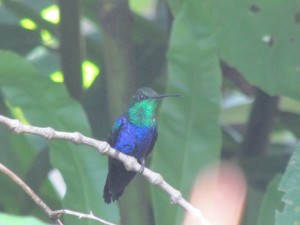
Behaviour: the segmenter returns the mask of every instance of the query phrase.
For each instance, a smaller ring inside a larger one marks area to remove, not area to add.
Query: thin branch
[[[137,172],[141,171],[141,166],[134,157],[129,156],[122,153],[110,147],[110,145],[106,142],[96,140],[85,136],[78,132],[69,133],[57,131],[50,127],[44,128],[37,127],[33,126],[25,125],[18,120],[14,120],[0,115],[0,123],[5,125],[14,132],[18,134],[24,133],[28,133],[38,135],[47,138],[48,140],[57,139],[61,139],[65,140],[70,141],[76,144],[82,144],[87,145],[96,149],[99,153],[104,154],[117,159],[124,163],[125,168],[130,171],[134,171]],[[187,211],[189,213],[199,219],[203,225],[211,225],[204,217],[200,211],[183,198],[181,192],[177,190],[165,181],[161,175],[152,171],[145,167],[142,174],[147,178],[147,180],[151,183],[157,186],[166,192],[169,196],[172,204],[177,204]]]
[[[88,214],[86,214],[70,210],[66,209],[62,209],[62,210],[53,211],[53,215],[59,215],[64,214],[76,216],[80,219],[83,218],[94,220],[100,222],[105,225],[117,225],[112,223],[111,223],[95,216],[94,215],[92,212],[92,211]]]
[[[12,180],[26,192],[30,197],[45,213],[55,224],[59,225],[63,225],[63,224],[59,219],[59,217],[52,217],[52,211],[42,199],[34,193],[34,191],[22,180],[14,173],[2,164],[0,162],[0,171],[6,175]]]
[[[100,222],[105,225],[116,225],[114,224],[97,217],[91,212],[89,213],[91,214],[86,214],[66,209],[58,210],[55,211],[51,210],[49,206],[36,194],[35,193],[26,183],[13,172],[6,167],[2,164],[0,162],[0,171],[6,175],[25,191],[30,197],[45,213],[56,225],[63,225],[63,224],[60,219],[61,215],[65,214],[70,215],[76,216],[80,218],[84,218],[94,220]]]

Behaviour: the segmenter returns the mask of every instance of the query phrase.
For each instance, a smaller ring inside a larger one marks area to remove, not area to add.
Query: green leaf
[[[0,83],[5,96],[12,105],[20,107],[23,111],[26,118],[31,124],[38,126],[50,126],[57,130],[71,132],[78,131],[85,135],[90,136],[89,126],[86,117],[80,105],[71,99],[68,95],[63,85],[51,82],[47,77],[41,76],[37,70],[28,62],[22,58],[9,52],[0,51]],[[106,158],[101,156],[93,149],[83,146],[75,146],[74,144],[64,141],[49,141],[51,161],[54,168],[58,168],[63,176],[67,186],[67,192],[63,202],[63,206],[68,209],[80,211],[87,214],[91,211],[96,215],[106,218],[112,218],[116,219],[117,212],[115,207],[106,207],[103,203],[101,190],[104,184],[106,173]],[[79,218],[70,217],[66,217],[66,223],[73,224],[80,224]],[[87,220],[86,224],[97,224],[91,220]]]
[[[282,200],[284,203],[284,207],[283,211],[276,213],[276,225],[299,224],[300,222],[299,210],[300,208],[300,194],[299,190],[300,180],[300,145],[298,145],[289,162],[287,169],[282,178],[279,186],[279,190],[283,191],[284,193]]]
[[[26,18],[30,19],[36,23],[40,29],[45,29],[52,34],[55,33],[55,27],[52,23],[47,21],[41,17],[40,12],[41,9],[52,4],[50,1],[45,1],[41,2],[41,1],[30,0],[30,2],[26,1],[3,1],[3,5],[5,5],[5,9],[6,8],[12,11],[14,16],[16,16],[20,19]]]
[[[282,205],[281,199],[282,197],[282,192],[279,192],[277,188],[281,179],[281,175],[276,175],[273,179],[268,186],[267,190],[264,197],[260,211],[258,221],[258,225],[275,224],[275,216],[276,212]]]
[[[2,163],[13,171],[21,177],[25,177],[31,162],[35,156],[35,151],[33,147],[29,142],[25,136],[17,136],[8,131],[6,127],[0,127],[0,144],[1,148],[0,155],[1,163]],[[0,198],[0,202],[1,208],[7,212],[12,213],[17,213],[20,211],[23,198],[24,194],[16,184],[4,175],[0,173],[0,191],[1,189]]]
[[[12,215],[1,213],[0,214],[0,225],[47,225],[46,223],[39,220],[35,218],[27,216],[22,216],[24,217]]]
[[[215,33],[218,43],[218,48],[221,58],[241,72],[252,84],[261,88],[272,95],[286,95],[296,99],[300,99],[299,85],[300,81],[300,66],[299,68],[300,48],[300,35],[299,22],[297,22],[296,17],[299,12],[299,2],[296,0],[284,1],[286,0],[265,0],[253,2],[252,0],[238,1],[228,1],[214,1],[215,25]]]
[[[0,37],[0,48],[2,49],[15,51],[21,54],[25,54],[29,52],[33,48],[37,45],[40,44],[40,37],[38,32],[30,30],[25,29],[17,25],[0,25],[0,33],[2,34]]]
[[[218,123],[218,119],[220,107],[220,87],[221,79],[218,59],[215,50],[215,42],[212,32],[211,9],[210,2],[194,0],[194,1],[185,1],[175,15],[168,56],[168,67],[170,75],[168,81],[168,93],[178,93],[182,95],[180,98],[172,99],[165,99],[161,108],[158,135],[158,142],[154,152],[153,169],[161,174],[169,183],[182,192],[184,197],[188,198],[195,178],[199,171],[213,161],[218,159],[220,151],[220,129]],[[165,194],[153,188],[155,217],[157,224],[182,224],[183,210],[178,206],[172,206]]]
[[[300,136],[300,115],[298,114],[293,113],[289,112],[280,112],[279,117],[280,117],[280,121],[282,122],[284,126],[288,128],[299,140]]]

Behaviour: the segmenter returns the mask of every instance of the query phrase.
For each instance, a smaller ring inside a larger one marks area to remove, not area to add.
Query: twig
[[[53,211],[53,215],[59,215],[64,214],[76,216],[80,218],[80,219],[83,218],[94,220],[100,222],[105,225],[116,225],[114,224],[97,217],[95,217],[93,213],[92,214],[92,210],[89,214],[79,213],[81,212],[72,211],[67,209],[63,209],[61,210]]]
[[[55,224],[59,225],[63,225],[63,224],[59,219],[59,217],[52,217],[52,211],[41,198],[39,198],[29,186],[15,174],[10,170],[2,164],[0,162],[0,171],[2,172],[6,175],[12,180],[25,191],[36,204],[44,211],[47,216],[55,222]]]
[[[30,187],[13,172],[6,167],[2,164],[0,162],[0,171],[6,175],[25,191],[30,197],[45,213],[56,225],[63,225],[63,224],[60,219],[61,215],[63,214],[72,215],[76,216],[80,218],[85,218],[94,220],[100,222],[105,225],[116,225],[114,224],[106,221],[93,215],[93,213],[87,214],[82,213],[66,209],[57,210],[55,211],[51,210],[49,206],[36,194],[34,192]]]
[[[102,154],[104,154],[117,159],[124,163],[125,168],[130,171],[140,172],[141,166],[134,157],[129,156],[122,153],[110,147],[110,145],[106,142],[96,140],[85,136],[78,132],[70,133],[57,131],[50,127],[44,128],[37,127],[33,126],[25,125],[18,120],[14,120],[0,115],[0,123],[5,125],[14,132],[18,134],[24,133],[28,133],[38,135],[47,138],[48,140],[57,139],[61,139],[70,141],[76,144],[84,144],[92,147]],[[169,196],[172,204],[177,204],[187,211],[189,213],[199,219],[202,225],[211,225],[204,217],[200,211],[183,198],[181,192],[177,190],[165,181],[161,175],[152,171],[144,167],[143,174],[149,182],[156,185],[166,192]]]

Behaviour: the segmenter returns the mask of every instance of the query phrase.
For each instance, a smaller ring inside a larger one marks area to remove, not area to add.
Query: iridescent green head
[[[160,95],[150,88],[146,87],[145,87],[138,89],[134,95],[131,99],[129,103],[128,116],[129,121],[137,125],[142,126],[151,126],[155,124],[154,120],[156,108],[157,108],[158,100],[165,97],[175,97],[180,95],[174,94],[162,94]]]

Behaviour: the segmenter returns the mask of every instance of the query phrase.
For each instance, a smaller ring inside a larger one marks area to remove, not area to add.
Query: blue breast
[[[116,139],[114,148],[126,154],[133,156],[139,160],[145,157],[145,155],[152,149],[150,149],[153,138],[155,126],[148,127],[142,126],[138,126],[131,123],[126,119],[124,118],[122,122],[122,126],[119,131],[117,136]]]

